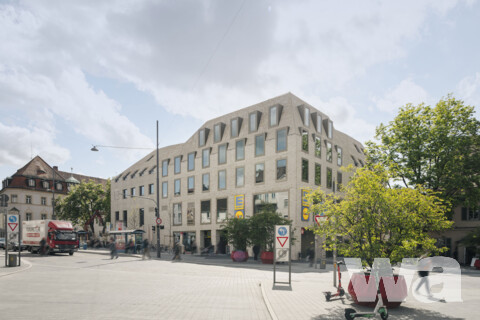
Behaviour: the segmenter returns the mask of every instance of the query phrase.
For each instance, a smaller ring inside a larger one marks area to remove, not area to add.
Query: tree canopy
[[[328,250],[332,250],[335,244],[339,253],[345,256],[361,258],[364,263],[372,265],[374,258],[389,258],[393,264],[399,262],[405,257],[417,257],[427,251],[434,253],[442,250],[435,247],[436,240],[432,237],[431,233],[445,230],[451,227],[452,223],[446,220],[445,212],[447,208],[443,200],[430,190],[420,186],[415,189],[411,188],[390,188],[387,182],[390,178],[388,173],[380,164],[370,167],[358,168],[348,184],[343,189],[344,195],[341,199],[332,194],[327,194],[318,189],[309,194],[310,212],[314,214],[323,214],[327,217],[320,225],[314,228],[314,233],[325,236],[324,246]],[[338,236],[343,237],[344,241],[337,241]]]
[[[102,184],[97,184],[92,181],[84,182],[83,180],[81,183],[73,187],[69,194],[56,203],[55,209],[57,216],[61,219],[68,220],[75,224],[83,225],[90,221],[89,224],[92,232],[94,232],[94,220],[90,218],[96,213],[100,214],[104,220],[110,216],[110,181],[108,181],[105,189]]]
[[[405,186],[413,186],[420,185],[439,193],[440,197],[454,205],[464,204],[476,207],[480,199],[480,174],[480,144],[479,133],[480,123],[474,116],[474,108],[469,106],[449,95],[446,99],[442,99],[433,108],[422,103],[416,106],[409,104],[401,108],[397,116],[387,125],[381,124],[376,131],[376,137],[380,142],[367,142],[367,154],[370,162],[383,164],[391,172],[392,177],[402,181]]]
[[[277,213],[273,205],[271,204],[269,205],[263,206],[261,210],[256,214],[249,218],[250,222],[250,240],[251,244],[256,245],[260,245],[261,249],[265,251],[273,251],[274,247],[275,235],[275,225],[292,225],[292,221],[281,216]]]

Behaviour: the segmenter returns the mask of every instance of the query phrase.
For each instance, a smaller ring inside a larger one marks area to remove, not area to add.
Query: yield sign
[[[12,231],[13,233],[18,225],[18,223],[8,223],[8,225]]]
[[[288,239],[288,237],[277,237],[278,242],[280,243],[281,247],[285,247],[284,246]]]

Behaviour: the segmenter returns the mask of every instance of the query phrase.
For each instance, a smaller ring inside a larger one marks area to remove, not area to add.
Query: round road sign
[[[156,222],[159,226],[162,222],[162,219],[160,218],[156,218]]]

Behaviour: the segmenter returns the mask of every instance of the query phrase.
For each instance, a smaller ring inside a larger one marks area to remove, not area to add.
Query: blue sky
[[[185,142],[206,120],[288,92],[293,93],[330,116],[336,128],[364,142],[373,139],[375,127],[392,120],[400,106],[410,102],[433,104],[449,93],[471,105],[480,106],[480,19],[479,1],[263,1],[243,0],[221,1],[60,1],[0,1],[0,163],[0,175],[2,179],[12,174],[37,154],[62,170],[106,178],[117,175],[148,152],[144,150],[121,150],[105,148],[96,153],[89,151],[92,145],[155,147],[156,119],[160,122],[160,147]]]

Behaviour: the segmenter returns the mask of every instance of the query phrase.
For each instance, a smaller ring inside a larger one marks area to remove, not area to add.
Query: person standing
[[[45,255],[45,250],[46,244],[45,237],[43,237],[40,242],[40,247],[39,251],[40,255]]]
[[[115,256],[115,258],[118,259],[118,252],[116,247],[116,243],[113,237],[112,239],[111,237],[110,242],[110,248],[111,258],[112,260]]]
[[[150,250],[150,244],[148,238],[145,238],[143,242],[143,253],[142,260],[144,260],[148,255],[148,259],[151,259]]]

